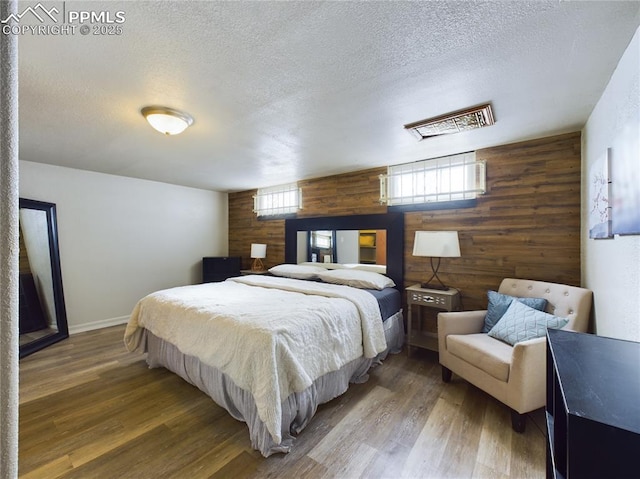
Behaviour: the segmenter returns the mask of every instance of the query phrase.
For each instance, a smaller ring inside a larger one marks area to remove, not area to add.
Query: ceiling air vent
[[[461,110],[436,117],[415,122],[404,125],[405,128],[420,140],[437,136],[461,132],[493,125],[495,122],[490,104],[487,104]]]

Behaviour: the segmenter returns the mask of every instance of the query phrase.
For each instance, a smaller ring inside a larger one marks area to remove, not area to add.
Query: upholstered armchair
[[[453,372],[510,407],[512,411],[512,428],[518,432],[524,432],[526,421],[526,413],[545,406],[546,397],[546,336],[523,340],[512,345],[487,333],[485,322],[487,310],[480,311],[444,312],[438,314],[439,361],[442,367],[442,380],[450,383]],[[531,311],[521,303],[511,308],[511,300],[501,295],[507,295],[519,298],[541,298],[546,300],[545,313],[568,320],[563,328],[586,333],[592,302],[592,292],[586,289],[559,284],[530,280],[506,278],[501,282],[497,296],[507,301],[511,310],[502,317],[511,319],[515,313],[525,310],[536,316],[554,320],[548,316]],[[489,313],[495,312],[495,305],[489,303]],[[561,327],[565,320],[560,320]]]

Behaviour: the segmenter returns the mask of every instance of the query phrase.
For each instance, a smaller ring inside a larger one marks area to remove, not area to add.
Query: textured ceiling
[[[221,191],[243,190],[378,166],[413,161],[581,129],[585,123],[640,22],[640,2],[565,2],[559,1],[447,2],[154,2],[41,2],[68,11],[125,12],[121,35],[19,35],[20,159]],[[404,131],[403,124],[491,101],[497,124],[487,128],[421,141]],[[138,111],[151,103],[185,110],[195,118],[195,124],[180,136],[165,137],[151,129]],[[20,11],[35,2],[20,2]]]

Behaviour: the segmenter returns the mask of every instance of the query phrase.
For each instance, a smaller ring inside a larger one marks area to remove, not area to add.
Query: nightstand
[[[238,276],[240,274],[241,262],[241,257],[203,257],[202,262],[202,283],[215,282],[220,282],[225,280],[230,277]]]
[[[408,338],[407,350],[409,355],[411,352],[411,347],[418,347],[438,352],[437,321],[437,312],[442,311],[459,311],[461,307],[461,303],[460,292],[456,289],[450,288],[446,290],[428,289],[420,287],[420,283],[406,288],[407,296],[408,316],[407,320]],[[428,318],[423,318],[423,314],[422,307],[431,309],[431,313]],[[413,315],[415,307],[418,307],[417,316]]]
[[[269,274],[268,270],[260,271],[254,271],[250,269],[246,269],[248,270],[240,270],[240,274],[243,275],[264,275]]]

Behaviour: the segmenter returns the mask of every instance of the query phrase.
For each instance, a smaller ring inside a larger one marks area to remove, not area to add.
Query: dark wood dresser
[[[550,329],[547,333],[547,399],[546,412],[548,433],[547,454],[547,478],[636,478],[640,476],[640,343],[601,337],[589,334]]]
[[[223,281],[228,278],[241,275],[240,271],[241,267],[241,257],[203,257],[202,264],[202,283]]]

